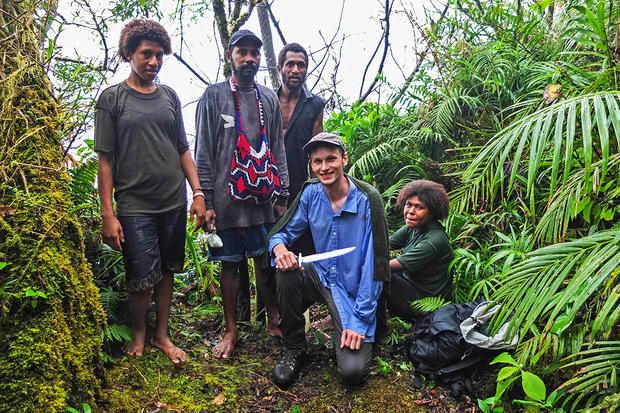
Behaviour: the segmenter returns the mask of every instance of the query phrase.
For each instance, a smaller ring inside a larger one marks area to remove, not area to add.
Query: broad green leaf
[[[499,372],[497,377],[497,381],[504,380],[508,378],[514,374],[515,372],[519,371],[519,367],[511,366],[507,366],[502,368]]]
[[[559,335],[569,326],[570,326],[573,320],[572,318],[567,315],[569,314],[560,314],[555,320],[550,330],[553,333]]]
[[[519,365],[509,353],[505,352],[503,352],[493,359],[489,364],[494,364],[501,363],[508,364],[512,366],[519,367]]]
[[[534,400],[538,402],[543,402],[546,397],[546,389],[543,381],[536,375],[530,372],[522,371],[521,378],[522,376],[522,386],[524,391],[527,396]]]

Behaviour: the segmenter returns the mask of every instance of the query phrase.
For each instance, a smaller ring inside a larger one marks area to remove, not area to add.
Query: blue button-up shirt
[[[323,285],[330,289],[342,322],[343,329],[350,329],[365,336],[365,342],[374,342],[377,301],[383,286],[383,282],[374,280],[373,273],[374,260],[370,208],[367,196],[349,179],[350,189],[342,210],[334,213],[327,195],[320,183],[308,184],[301,196],[297,210],[282,231],[274,235],[269,242],[270,253],[276,245],[281,243],[288,247],[294,243],[303,233],[310,229],[317,254],[353,246],[357,247],[350,254],[319,261],[313,263]]]

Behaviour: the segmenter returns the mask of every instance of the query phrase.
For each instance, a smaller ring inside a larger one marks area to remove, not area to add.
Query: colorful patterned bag
[[[230,77],[230,84],[235,100],[235,120],[239,138],[234,150],[231,166],[228,187],[228,193],[234,200],[258,204],[269,202],[281,193],[281,187],[279,173],[267,141],[264,123],[264,115],[261,96],[258,87],[254,85],[259,112],[261,140],[256,149],[250,146],[245,135],[241,119],[240,108],[236,82]]]

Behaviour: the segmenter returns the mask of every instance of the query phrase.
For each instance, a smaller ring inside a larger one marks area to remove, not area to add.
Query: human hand
[[[284,244],[278,244],[273,248],[272,252],[275,257],[274,261],[279,269],[283,271],[288,271],[293,270],[299,268],[299,267],[296,255],[285,247]]]
[[[200,228],[204,227],[206,216],[206,210],[204,202],[204,197],[198,196],[194,198],[190,208],[190,225],[194,224],[194,217],[196,218],[196,222],[192,232],[194,232]]]
[[[348,347],[352,350],[359,350],[364,341],[365,337],[364,335],[361,335],[350,329],[346,329],[342,331],[341,342],[340,348]]]
[[[273,209],[276,220],[279,220],[285,213],[287,209],[287,207],[283,205],[274,204],[273,207]]]
[[[108,245],[115,250],[122,251],[121,243],[125,242],[124,241],[124,236],[122,227],[120,223],[116,217],[112,215],[107,217],[102,217],[102,227],[101,231],[103,240],[104,243]]]
[[[215,230],[215,221],[216,215],[214,209],[209,209],[205,211],[205,216],[203,226],[204,231],[208,231],[207,232]]]

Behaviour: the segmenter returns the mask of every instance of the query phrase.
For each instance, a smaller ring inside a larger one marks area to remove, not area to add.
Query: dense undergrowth
[[[423,29],[430,58],[413,73],[408,89],[394,91],[389,104],[364,103],[330,115],[324,127],[343,136],[350,151],[350,173],[375,185],[382,193],[391,230],[402,225],[401,213],[391,208],[402,184],[421,177],[442,182],[451,193],[451,213],[445,223],[457,254],[452,266],[457,303],[485,298],[503,304],[498,323],[511,318],[512,331],[519,334],[519,345],[501,370],[490,370],[496,388],[483,387],[481,407],[484,411],[521,410],[524,402],[532,411],[615,411],[620,405],[617,371],[620,367],[620,169],[620,92],[617,87],[620,40],[618,3],[593,0],[578,0],[562,3],[450,1],[445,13]],[[67,178],[58,152],[62,139],[55,105],[38,67],[11,60],[8,46],[1,79],[3,148],[1,153],[2,195],[0,256],[2,333],[7,332],[1,348],[0,389],[7,403],[17,403],[33,383],[31,377],[38,374],[46,384],[34,403],[48,402],[51,410],[62,410],[60,403],[93,403],[104,375],[109,383],[98,402],[108,411],[137,408],[226,410],[246,406],[268,410],[313,411],[315,398],[334,389],[334,381],[311,369],[297,394],[278,391],[266,378],[279,346],[249,327],[247,348],[241,347],[239,359],[230,366],[208,359],[208,347],[219,327],[218,267],[207,262],[201,235],[188,235],[186,272],[176,277],[177,304],[173,312],[175,339],[191,352],[187,370],[176,370],[157,352],[138,360],[119,358],[118,344],[127,337],[123,263],[118,253],[100,245],[97,195],[92,187],[97,160],[86,144]],[[401,359],[384,354],[375,360],[373,377],[365,391],[348,393],[340,387],[332,395],[345,403],[332,406],[351,412],[366,405],[381,391],[406,400],[411,411],[426,397],[409,386],[411,366]],[[104,332],[106,373],[101,375],[101,332],[104,322],[82,251],[88,258],[110,328]],[[544,379],[544,392],[523,394],[523,383],[534,375]],[[399,348],[404,332],[395,321],[384,347]],[[228,401],[214,408],[219,393]],[[21,352],[9,352],[9,339]],[[321,366],[333,378],[333,366]],[[59,340],[39,340],[48,333]]]

